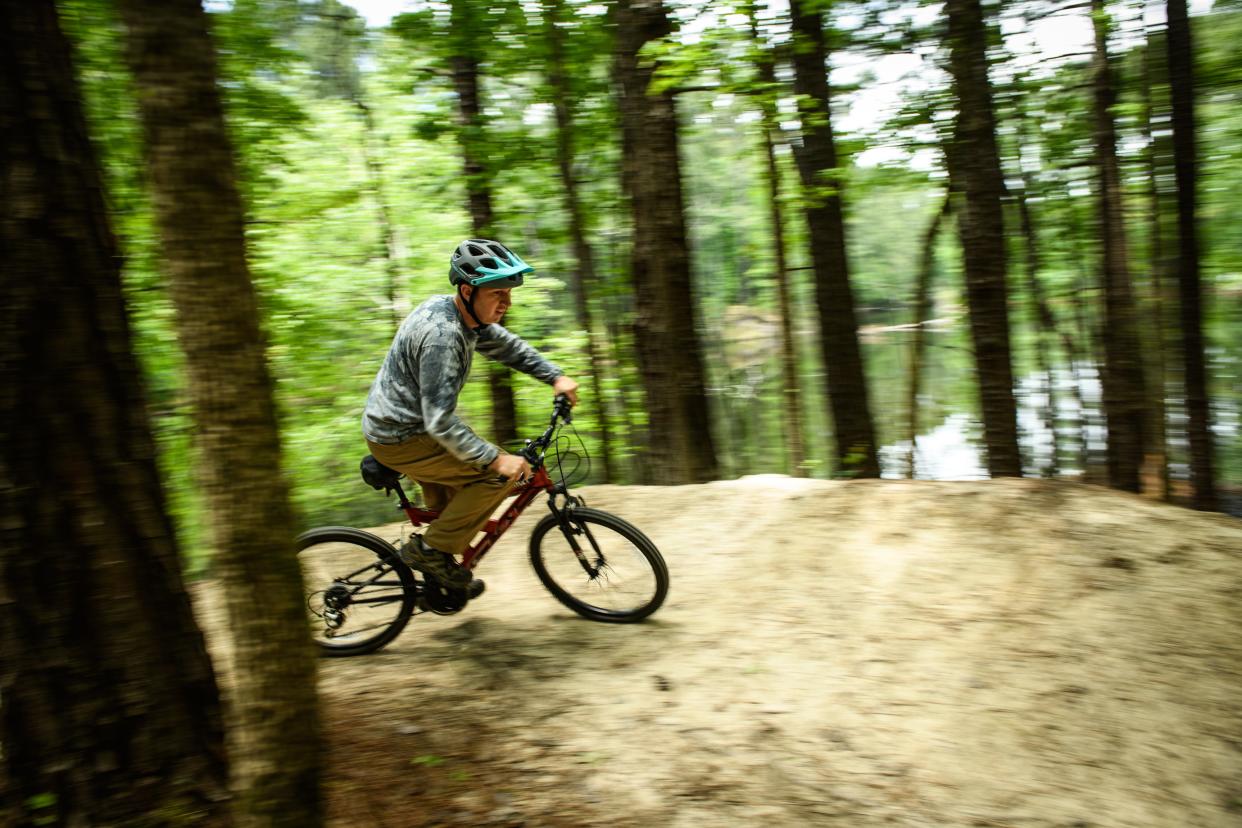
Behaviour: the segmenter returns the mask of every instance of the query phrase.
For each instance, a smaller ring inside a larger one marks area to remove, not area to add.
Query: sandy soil
[[[543,591],[525,557],[526,538],[543,507],[533,507],[480,567],[489,592],[456,616],[419,615],[396,642],[377,655],[321,662],[331,820],[335,826],[507,825],[546,826],[1114,826],[1242,826],[1242,523],[1080,484],[1026,480],[967,483],[875,481],[839,483],[764,476],[697,486],[658,488],[602,486],[582,490],[591,506],[616,512],[642,528],[659,546],[671,567],[672,587],[667,605],[644,625],[614,626],[580,620]],[[392,539],[402,532],[396,524],[376,531]]]

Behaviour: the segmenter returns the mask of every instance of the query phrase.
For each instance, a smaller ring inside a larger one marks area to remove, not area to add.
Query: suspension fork
[[[563,487],[559,486],[549,493],[548,505],[556,519],[560,530],[568,542],[575,556],[585,571],[593,578],[598,574],[599,568],[603,561],[603,557],[597,543],[584,523],[579,530],[572,521],[573,510],[586,503],[581,498],[569,494]],[[596,557],[595,562],[590,561],[578,540],[580,534],[585,535]],[[563,497],[563,503],[558,505],[557,496]]]

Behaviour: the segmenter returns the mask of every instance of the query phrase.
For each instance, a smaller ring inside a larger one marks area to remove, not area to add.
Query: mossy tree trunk
[[[216,59],[207,16],[197,0],[119,0],[127,32],[127,56],[135,76],[164,267],[176,311],[176,326],[186,362],[214,552],[213,568],[220,576],[234,638],[234,685],[230,700],[230,750],[238,822],[248,825],[316,825],[321,821],[319,732],[316,701],[316,664],[307,628],[300,573],[294,552],[295,521],[282,468],[280,438],[257,301],[247,266],[243,209],[236,185],[235,165],[217,86]]]
[[[0,4],[0,237],[5,262],[0,273],[0,594],[0,823],[15,825],[138,825],[147,820],[189,825],[227,824],[227,774],[222,719],[214,674],[181,577],[179,555],[160,484],[139,367],[134,359],[120,276],[120,257],[107,220],[101,177],[87,132],[70,58],[51,0],[11,0]]]
[[[827,378],[830,412],[835,431],[836,473],[848,477],[880,477],[880,466],[858,333],[854,299],[850,282],[841,189],[843,184],[832,124],[822,13],[805,0],[792,0],[790,7],[792,17],[794,82],[802,124],[802,143],[797,153],[815,282],[815,296],[820,319],[822,354]]]
[[[1195,88],[1191,29],[1185,0],[1167,0],[1168,33],[1168,68],[1171,94],[1175,176],[1177,183],[1178,258],[1177,269],[1182,339],[1182,353],[1190,451],[1192,497],[1195,508],[1209,510],[1217,508],[1205,350],[1197,220],[1197,138],[1194,94]]]
[[[927,227],[922,240],[920,262],[917,278],[914,304],[915,308],[907,380],[906,433],[909,443],[909,452],[907,464],[907,477],[914,479],[916,472],[916,456],[919,419],[919,399],[926,334],[926,326],[932,311],[932,284],[935,271],[935,249],[944,221],[950,214],[952,206],[952,197],[950,193],[946,193],[943,203]]]
[[[1093,62],[1094,134],[1098,180],[1097,191],[1098,223],[1103,252],[1102,273],[1105,319],[1103,328],[1104,360],[1102,375],[1103,397],[1108,430],[1107,448],[1109,483],[1116,488],[1136,492],[1141,490],[1141,472],[1146,444],[1147,417],[1137,311],[1130,274],[1121,178],[1116,146],[1117,140],[1113,111],[1117,96],[1107,45],[1109,27],[1103,0],[1092,0],[1095,46]]]
[[[776,139],[779,129],[776,101],[780,90],[775,75],[775,61],[770,52],[762,51],[757,63],[759,88],[757,92],[761,113],[760,130],[766,166],[765,180],[775,259],[775,277],[781,329],[781,394],[783,398],[782,431],[786,446],[786,469],[795,476],[806,476],[801,407],[801,384],[798,371],[796,347],[793,334],[793,304],[790,292],[790,278],[786,254],[786,237],[781,198],[780,172],[776,154]],[[748,3],[746,9],[750,20],[751,34],[757,48],[762,49],[754,4]]]
[[[1007,283],[1007,256],[1002,202],[1005,190],[996,137],[995,111],[987,57],[988,30],[980,0],[948,0],[945,6],[950,72],[958,108],[952,144],[946,151],[953,189],[961,194],[961,207],[955,211],[961,241],[972,342],[974,348],[989,475],[996,477],[1023,474],[1017,435],[1017,416],[1012,368]]]
[[[494,213],[492,201],[492,178],[486,155],[487,151],[484,140],[478,51],[491,41],[491,35],[476,25],[477,15],[467,0],[452,0],[450,12],[453,47],[451,70],[458,110],[458,140],[462,154],[464,178],[473,233],[479,238],[494,238]],[[518,415],[512,386],[510,369],[491,360],[485,360],[491,395],[492,438],[501,446],[518,441]]]
[[[564,0],[546,0],[543,5],[548,53],[547,76],[552,92],[556,120],[557,158],[574,254],[577,266],[572,278],[575,306],[579,324],[587,333],[588,357],[592,372],[592,399],[590,405],[596,410],[599,421],[604,482],[613,482],[615,475],[612,458],[613,442],[608,406],[603,394],[603,347],[596,332],[591,310],[590,291],[597,285],[594,254],[588,241],[586,223],[575,172],[576,157],[574,100],[565,56],[565,34],[561,27],[565,14]]]
[[[661,485],[709,481],[717,476],[717,461],[711,432],[702,352],[695,324],[697,308],[685,222],[674,91],[650,89],[655,67],[638,56],[644,45],[672,32],[667,12],[660,0],[619,0],[613,8],[616,30],[614,73],[620,93],[624,187],[634,222],[631,273],[635,297],[634,343],[645,390],[648,425],[645,458],[647,480]]]

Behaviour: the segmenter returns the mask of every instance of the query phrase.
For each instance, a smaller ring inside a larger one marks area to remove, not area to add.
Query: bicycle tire
[[[397,577],[397,583],[381,582],[372,594],[382,597],[369,599],[377,604],[394,604],[395,614],[392,618],[374,625],[379,630],[375,635],[356,640],[332,640],[338,635],[321,622],[324,635],[314,637],[322,657],[347,657],[372,653],[392,642],[404,629],[415,610],[418,586],[414,573],[400,558],[392,544],[368,532],[348,527],[330,526],[310,530],[297,537],[296,548],[303,573],[304,590],[309,613],[324,618],[314,610],[315,597],[324,593],[358,566],[368,566],[376,570],[375,578],[392,571]],[[313,566],[307,555],[317,547],[324,547],[323,561],[315,561]],[[352,561],[339,554],[343,548],[351,548],[356,551]],[[366,552],[378,559],[375,564],[364,564]],[[325,576],[330,566],[330,582],[325,583]],[[340,564],[327,559],[341,556]]]
[[[599,606],[575,595],[561,583],[567,576],[554,576],[548,566],[548,557],[556,555],[558,568],[571,573],[575,564],[583,571],[577,575],[593,585],[601,595],[611,584],[600,584],[601,576],[588,573],[571,551],[560,522],[555,515],[547,515],[537,524],[530,538],[530,560],[541,582],[558,601],[579,615],[590,620],[612,623],[633,623],[643,620],[661,607],[667,595],[669,580],[667,565],[657,548],[647,536],[627,521],[609,513],[585,507],[575,507],[568,515],[586,555],[604,557],[601,546],[611,544],[613,554],[626,551],[623,544],[613,539],[613,535],[625,542],[640,555],[651,575],[650,596],[636,605],[620,609]],[[605,544],[592,532],[593,528],[611,533]],[[552,551],[550,538],[558,538],[564,545],[564,549]],[[635,570],[642,568],[631,554],[629,561]],[[604,564],[611,573],[612,564]]]

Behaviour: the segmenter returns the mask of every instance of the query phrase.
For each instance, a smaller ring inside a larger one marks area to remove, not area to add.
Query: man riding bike
[[[509,454],[478,436],[455,413],[458,396],[467,378],[475,351],[552,385],[555,394],[565,394],[576,405],[578,384],[522,339],[498,324],[511,304],[511,293],[533,269],[500,242],[468,238],[452,253],[449,276],[456,294],[430,297],[402,322],[368,396],[363,416],[363,434],[374,459],[420,483],[428,508],[442,512],[423,536],[415,535],[399,551],[404,562],[436,578],[444,585],[478,593],[482,588],[456,560],[503,499],[532,472],[523,456]]]

